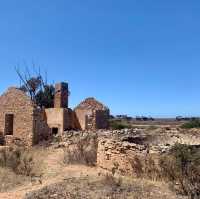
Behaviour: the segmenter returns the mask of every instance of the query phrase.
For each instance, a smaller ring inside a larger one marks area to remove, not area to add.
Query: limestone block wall
[[[74,110],[76,117],[77,121],[79,124],[80,130],[90,130],[103,129],[108,128],[109,110],[108,108],[94,98],[87,98],[78,105]]]
[[[74,113],[71,109],[67,108],[69,109],[64,109],[64,121],[63,119],[64,125],[64,132],[65,130],[76,129],[75,126],[75,122],[74,124],[75,119],[74,117]]]
[[[64,109],[60,108],[51,108],[49,109],[45,109],[46,117],[48,126],[52,129],[53,128],[58,128],[58,134],[60,134],[61,135],[64,129],[64,123],[63,125],[64,120],[63,115],[64,117]]]
[[[97,110],[95,113],[95,118],[96,122],[95,120],[96,125],[96,129],[107,129],[109,126],[109,110]]]
[[[71,110],[70,109],[60,108],[51,108],[49,109],[45,109],[46,118],[48,126],[52,129],[53,128],[58,128],[58,134],[61,135],[63,134],[64,130],[70,129],[73,128],[73,114]]]
[[[13,130],[12,137],[15,138],[15,137],[22,140],[27,145],[32,145],[33,143],[33,123],[34,119],[33,114],[34,108],[35,108],[33,103],[27,95],[23,92],[18,89],[14,88],[10,88],[10,89],[0,97],[0,131],[5,137],[6,127],[6,122],[5,117],[6,119],[6,114],[9,114],[13,115]]]
[[[75,111],[76,117],[80,126],[81,130],[91,130],[100,129],[104,129],[108,128],[109,124],[108,120],[109,118],[109,111],[107,110],[94,110],[90,109],[76,108]]]
[[[74,109],[76,110],[74,111],[78,122],[80,126],[81,130],[86,130],[87,127],[86,122],[86,116],[88,115],[92,115],[92,113],[93,115],[92,110],[86,109],[82,109],[76,108],[78,109]]]
[[[34,119],[33,123],[34,121],[33,128],[33,136],[34,134],[33,140],[34,144],[38,144],[39,142],[40,141],[45,139],[46,141],[51,135],[51,130],[48,125],[46,121],[45,112],[45,110],[39,109],[35,109],[34,112]]]
[[[69,93],[68,88],[68,84],[66,83],[57,83],[55,86],[55,93],[54,104],[54,108],[68,108],[68,97]]]
[[[98,146],[97,161],[97,166],[110,171],[117,166],[117,170],[122,174],[127,175],[136,175],[131,165],[131,160],[133,160],[136,155],[140,157],[142,159],[144,159],[147,153],[147,151],[146,146],[129,143],[125,143],[115,140],[102,138],[99,142]]]

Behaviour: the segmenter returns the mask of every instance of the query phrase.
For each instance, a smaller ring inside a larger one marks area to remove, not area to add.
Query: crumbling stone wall
[[[136,174],[131,164],[131,162],[134,158],[136,156],[141,157],[139,158],[144,159],[147,154],[147,149],[145,146],[136,144],[123,142],[116,140],[108,138],[106,139],[104,138],[99,141],[98,147],[97,160],[97,166],[98,166],[104,169],[111,171],[115,168],[120,174],[129,175],[136,175]]]
[[[69,96],[68,88],[68,84],[66,83],[57,83],[55,86],[55,93],[54,104],[54,108],[68,108],[68,94]]]
[[[94,128],[99,129],[107,129],[109,126],[109,110],[102,110],[104,111],[100,110],[97,110],[95,113],[95,118],[96,122],[95,120],[96,127]]]
[[[46,140],[50,138],[51,136],[51,131],[46,121],[45,110],[41,109],[34,109],[34,113],[33,114],[34,118],[33,131],[33,142],[34,144],[38,144],[40,140]]]
[[[65,109],[64,114],[64,131],[74,129],[76,129],[75,124],[75,115],[73,111],[69,108],[67,109]]]
[[[19,140],[28,146],[31,146],[39,141],[39,134],[47,133],[48,129],[44,130],[43,128],[40,128],[42,123],[42,119],[39,124],[38,118],[42,116],[40,114],[38,111],[36,106],[35,105],[27,95],[22,91],[16,88],[11,87],[0,98],[0,131],[2,135],[3,135],[5,140],[5,144],[10,144],[16,140]],[[12,132],[10,132],[10,135],[7,135],[7,131],[6,116],[8,114],[13,116],[13,118],[12,125],[8,125],[8,126],[12,126]],[[39,127],[36,131],[35,127],[35,122]]]
[[[87,117],[92,115],[92,111],[90,110],[85,109],[87,110],[85,110],[80,108],[76,108],[74,111],[76,116],[78,125],[77,126],[78,130],[80,128],[82,130],[86,130],[88,126],[87,123]],[[91,128],[92,130],[92,127]]]
[[[93,98],[87,98],[87,99],[80,103],[74,110],[76,117],[80,127],[80,130],[87,130],[104,129],[108,128],[109,110],[107,107]]]
[[[57,134],[61,136],[65,130],[71,129],[75,128],[74,127],[73,123],[74,125],[73,119],[74,121],[74,116],[72,111],[71,109],[63,108],[51,108],[49,109],[45,109],[46,118],[47,122],[48,125],[51,130],[55,128],[59,129],[58,130],[56,134]]]

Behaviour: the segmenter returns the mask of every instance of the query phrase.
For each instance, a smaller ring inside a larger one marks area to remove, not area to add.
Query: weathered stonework
[[[0,134],[2,134],[4,138],[5,143],[10,144],[16,140],[19,140],[28,146],[31,146],[38,143],[41,136],[47,136],[48,132],[48,129],[42,117],[42,111],[36,107],[36,106],[26,94],[22,91],[16,88],[11,87],[0,98]]]
[[[87,130],[104,129],[108,128],[109,110],[107,107],[93,98],[87,98],[87,99],[80,103],[74,110],[78,125],[78,128],[80,128],[80,130]]]
[[[55,95],[54,104],[54,108],[68,108],[68,95],[69,97],[68,84],[66,83],[57,83],[55,86]]]
[[[48,125],[51,130],[52,134],[57,134],[61,136],[63,135],[64,131],[69,130],[67,129],[72,129],[74,128],[73,123],[73,113],[71,109],[61,108],[49,108],[51,109],[46,109],[45,111],[47,122]]]
[[[74,111],[68,108],[68,95],[69,97],[68,84],[66,83],[59,83],[55,85],[55,90],[54,107],[47,109],[42,109],[37,106],[30,98],[26,93],[19,89],[13,87],[8,89],[0,98],[0,144],[10,145],[13,143],[18,143],[20,142],[27,146],[31,146],[38,143],[41,139],[46,139],[53,134],[63,136],[64,132],[71,129],[78,130],[86,130],[106,129],[108,126],[109,113],[109,109],[101,103],[97,101],[93,98],[88,98],[78,106],[76,108]]]
[[[139,159],[144,159],[147,154],[147,149],[145,146],[136,144],[123,142],[111,139],[104,139],[104,138],[99,141],[98,147],[97,160],[97,165],[102,168],[111,171],[115,168],[116,169],[122,174],[127,175],[136,175],[136,174],[131,164],[131,161],[137,156],[141,158]]]

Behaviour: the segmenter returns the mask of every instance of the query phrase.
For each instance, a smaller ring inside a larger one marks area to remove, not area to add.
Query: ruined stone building
[[[16,88],[9,88],[0,98],[0,134],[3,139],[4,143],[7,145],[12,142],[19,140],[24,143],[24,145],[30,146],[38,143],[42,136],[47,136],[49,131],[48,127],[42,113],[42,110],[38,108],[24,92]]]
[[[68,107],[68,95],[69,97],[68,84],[66,83],[59,83],[55,85],[55,93],[54,104],[54,108],[45,109],[47,123],[51,130],[52,135],[53,134],[57,134],[61,135],[65,130],[74,129],[73,115],[73,111],[69,108]]]
[[[95,99],[93,98],[87,98],[77,106],[74,110],[75,116],[78,122],[78,126],[77,127],[82,130],[89,130],[100,129],[104,129],[108,128],[109,110],[107,107]]]
[[[68,107],[68,95],[69,97],[68,84],[66,83],[59,83],[55,85],[55,90],[54,107],[46,109],[42,109],[37,106],[30,98],[26,93],[17,88],[12,87],[7,90],[0,98],[0,144],[2,143],[8,145],[11,143],[19,141],[24,143],[24,145],[30,146],[38,143],[41,139],[46,138],[52,135],[62,135],[65,131],[70,129],[79,130],[85,130],[104,129],[108,127],[109,109],[101,103],[93,98],[89,98],[84,101],[80,104],[73,110]]]
[[[47,109],[45,110],[46,114],[47,122],[52,131],[52,134],[61,134],[66,130],[72,129],[79,130],[85,130],[104,129],[108,128],[109,110],[107,107],[93,98],[88,98],[82,102],[73,110],[68,107],[68,95],[69,97],[68,84],[66,83],[60,83],[55,85],[55,91],[54,108]]]

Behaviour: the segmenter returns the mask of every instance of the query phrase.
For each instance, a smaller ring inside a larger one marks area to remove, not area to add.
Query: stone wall
[[[77,118],[81,131],[82,130],[90,130],[103,129],[107,129],[109,126],[109,111],[105,110],[96,110],[88,109],[79,108],[75,109],[76,118]]]
[[[70,109],[60,108],[51,108],[49,109],[45,109],[47,123],[49,127],[49,128],[54,129],[52,128],[57,128],[58,130],[58,135],[62,135],[64,131],[69,129],[74,128],[73,115],[72,111]]]
[[[108,128],[109,110],[108,108],[94,98],[87,98],[78,105],[74,110],[76,117],[77,121],[79,124],[80,130],[87,130],[104,129]]]
[[[75,122],[75,115],[74,113],[71,109],[67,108],[69,109],[65,109],[64,112],[64,131],[74,129],[76,129]]]
[[[82,130],[86,130],[87,129],[86,122],[86,116],[91,115],[92,115],[92,110],[84,109],[86,110],[82,109],[81,109],[78,108],[74,110],[77,120],[78,126],[76,126]]]
[[[95,119],[96,127],[94,128],[99,129],[107,129],[109,126],[109,114],[110,116],[109,110],[97,110],[95,113]]]
[[[54,108],[68,108],[68,94],[69,96],[68,89],[68,84],[66,83],[59,83],[55,85],[55,93],[54,104]]]
[[[97,166],[107,170],[111,171],[115,168],[121,174],[128,175],[136,175],[131,163],[134,159],[136,156],[141,158],[139,159],[144,159],[147,154],[147,148],[144,146],[131,143],[123,142],[117,140],[109,139],[104,139],[104,138],[99,141],[98,147],[97,160]]]
[[[51,136],[51,131],[46,121],[45,110],[37,109],[35,109],[33,114],[34,116],[33,133],[34,137],[33,138],[33,142],[34,144],[38,144],[40,140],[46,140],[50,138]]]
[[[13,114],[14,118],[13,119],[13,138],[17,137],[24,141],[27,145],[32,145],[33,137],[33,119],[34,121],[33,114],[34,106],[32,102],[29,98],[25,93],[15,88],[9,88],[7,92],[0,97],[0,131],[3,132],[3,133],[5,137],[5,130],[6,132],[5,125],[5,115],[8,114]]]
[[[39,135],[48,133],[48,128],[44,127],[45,121],[39,118],[42,118],[42,114],[36,106],[28,96],[22,91],[16,88],[9,88],[8,91],[3,94],[0,98],[0,133],[4,136],[5,142],[5,144],[10,144],[16,141],[16,140],[20,141],[19,140],[23,143],[28,146],[32,146],[34,144],[38,143],[40,137]],[[6,121],[6,116],[8,115],[12,116],[12,121]],[[9,135],[8,132],[7,127],[8,129],[9,127]],[[37,129],[34,127],[38,127]],[[36,126],[34,125],[37,124]]]

